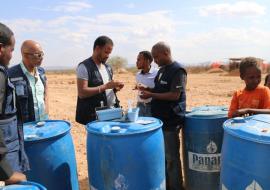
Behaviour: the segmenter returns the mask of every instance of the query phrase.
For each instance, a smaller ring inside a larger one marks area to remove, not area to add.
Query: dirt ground
[[[49,114],[51,119],[68,120],[73,126],[71,131],[75,147],[77,163],[78,176],[81,190],[88,190],[88,174],[87,169],[86,146],[86,130],[83,126],[75,122],[75,114],[77,94],[76,83],[76,78],[75,74],[67,73],[49,73],[47,74],[49,86]],[[222,105],[229,106],[230,101],[234,90],[241,88],[245,85],[238,76],[229,76],[225,73],[207,73],[203,74],[188,74],[187,93],[187,110],[191,109],[192,107],[208,105]],[[131,73],[126,73],[122,74],[116,74],[114,79],[124,82],[125,86],[118,94],[121,104],[125,108],[127,108],[127,103],[128,99],[134,100],[136,103],[136,91],[132,90],[135,83],[135,76]]]

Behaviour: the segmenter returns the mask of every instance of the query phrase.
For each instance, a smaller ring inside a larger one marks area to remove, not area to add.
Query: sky
[[[171,48],[173,59],[187,65],[218,61],[228,61],[228,58],[235,57],[255,56],[270,62],[270,0],[243,1],[227,0],[122,0],[79,0],[75,1],[59,0],[1,0],[0,21],[10,27],[15,32],[16,45],[11,65],[19,63],[21,59],[20,46],[24,40],[31,39],[39,42],[43,48],[45,55],[43,63],[44,68],[75,68],[82,61],[91,56],[94,40],[101,35],[108,35],[114,42],[114,48],[111,56],[121,56],[127,60],[129,66],[135,66],[137,56],[140,51],[145,50],[151,51],[152,46],[159,41],[163,41],[169,44]]]

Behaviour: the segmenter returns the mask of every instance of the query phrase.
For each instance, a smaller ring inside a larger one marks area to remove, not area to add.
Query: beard
[[[100,62],[102,63],[106,63],[106,62],[108,58],[105,57],[105,58],[100,57]]]
[[[2,59],[0,57],[0,65],[5,66],[3,67],[7,68],[9,64],[9,62],[10,61],[6,62]]]

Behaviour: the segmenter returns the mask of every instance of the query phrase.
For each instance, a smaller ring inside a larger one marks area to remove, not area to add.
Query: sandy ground
[[[49,73],[47,74],[49,85],[49,114],[51,119],[57,119],[70,121],[73,127],[71,131],[75,147],[77,163],[78,175],[81,190],[88,190],[88,174],[87,169],[86,146],[86,130],[83,126],[75,122],[75,114],[77,94],[76,85],[76,78],[75,74],[69,74]],[[245,85],[238,76],[229,76],[224,73],[214,73],[210,74],[188,74],[187,95],[187,102],[188,110],[195,106],[214,105],[222,105],[229,106],[230,101],[234,90],[241,88]],[[124,82],[125,86],[118,94],[122,107],[127,108],[127,100],[130,99],[136,101],[136,91],[132,90],[135,83],[135,76],[129,72],[124,74],[116,74],[114,79]]]

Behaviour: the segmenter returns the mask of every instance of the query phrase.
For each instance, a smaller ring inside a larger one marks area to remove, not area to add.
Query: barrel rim
[[[223,123],[224,134],[224,136],[226,132],[227,133],[232,136],[235,137],[245,140],[257,143],[264,144],[270,144],[270,140],[268,141],[261,139],[257,139],[251,136],[248,137],[241,134],[236,133],[236,132],[229,128],[227,127],[230,125],[226,124],[232,121],[232,119],[229,119],[227,120]]]
[[[156,123],[156,126],[153,126],[150,128],[145,129],[141,131],[135,131],[127,133],[103,133],[96,131],[95,131],[88,129],[88,126],[95,123],[100,122],[98,121],[93,121],[89,123],[84,126],[88,134],[89,133],[94,134],[102,136],[122,136],[135,135],[144,133],[149,132],[160,129],[161,127],[162,129],[163,123],[160,119],[156,118],[153,118],[158,122],[154,122]],[[106,122],[112,122],[114,121],[101,121],[105,123]],[[133,123],[131,122],[123,122],[127,124],[129,123]],[[119,124],[119,122],[115,122],[117,124]]]
[[[67,123],[69,127],[65,130],[63,130],[63,132],[59,134],[58,134],[48,137],[38,139],[32,138],[34,139],[24,139],[24,141],[28,143],[35,142],[48,141],[48,140],[63,136],[67,134],[71,129],[71,123],[69,121],[63,120],[43,120],[46,122],[58,122],[58,121]],[[23,123],[25,124],[32,123],[34,122],[26,122],[28,123]]]
[[[32,185],[30,186],[36,187],[40,190],[46,190],[46,188],[42,185],[38,183],[30,181],[22,181],[17,184],[13,184],[16,185]]]
[[[228,118],[228,115],[226,114],[210,115],[193,115],[190,113],[189,113],[185,115],[185,118],[190,119],[190,118],[195,119],[209,119],[209,120],[211,119]]]

